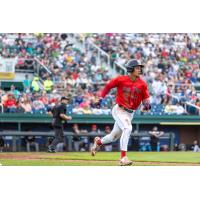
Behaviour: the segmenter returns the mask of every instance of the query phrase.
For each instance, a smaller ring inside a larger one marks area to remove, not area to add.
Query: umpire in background
[[[53,116],[52,125],[54,129],[55,133],[55,137],[51,144],[48,147],[48,152],[53,153],[55,153],[55,151],[57,144],[64,142],[64,138],[63,125],[65,122],[66,121],[71,120],[72,118],[71,116],[67,116],[66,113],[66,106],[70,101],[71,99],[72,98],[63,96],[62,98],[61,96],[61,103],[53,107],[48,113],[49,115]]]

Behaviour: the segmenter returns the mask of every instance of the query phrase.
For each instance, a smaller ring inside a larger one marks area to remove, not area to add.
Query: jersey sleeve
[[[100,93],[100,97],[104,98],[109,92],[111,89],[117,87],[119,84],[119,77],[117,77],[109,81]]]

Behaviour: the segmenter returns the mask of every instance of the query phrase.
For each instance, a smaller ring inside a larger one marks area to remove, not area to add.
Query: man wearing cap
[[[54,129],[55,133],[55,138],[52,142],[51,145],[48,146],[48,152],[53,153],[55,153],[55,151],[57,144],[62,143],[64,140],[63,124],[64,122],[72,119],[72,117],[66,115],[66,105],[69,103],[70,99],[71,98],[63,96],[61,99],[61,103],[55,106],[50,110],[48,114],[52,116],[53,116],[52,125]]]
[[[128,75],[123,75],[112,79],[108,82],[100,93],[99,98],[97,101],[98,105],[101,99],[103,99],[109,92],[112,88],[117,88],[116,100],[116,104],[112,110],[112,115],[115,121],[114,126],[110,134],[107,134],[104,138],[97,137],[94,139],[94,143],[91,149],[91,155],[94,156],[101,146],[112,143],[119,139],[120,139],[120,144],[121,156],[119,164],[122,166],[132,165],[132,161],[128,159],[126,154],[128,149],[128,144],[130,136],[132,132],[132,120],[134,116],[135,111],[142,105],[141,112],[148,112],[151,108],[148,87],[145,81],[140,78],[140,76],[142,73],[144,66],[134,59],[131,59],[126,65]]]

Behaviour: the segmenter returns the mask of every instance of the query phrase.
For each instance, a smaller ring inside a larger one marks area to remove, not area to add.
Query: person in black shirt
[[[150,136],[151,134],[150,138],[151,150],[154,151],[160,151],[159,146],[159,138],[165,133],[162,131],[158,131],[158,127],[154,126],[152,131],[149,131]]]
[[[87,146],[87,138],[88,132],[87,130],[83,130],[79,129],[79,128],[78,124],[73,124],[72,131],[74,135],[73,134],[73,138],[74,150],[77,151],[85,151]]]
[[[4,147],[5,143],[3,138],[0,136],[0,152],[3,152]]]
[[[66,115],[66,105],[69,103],[70,99],[69,97],[62,97],[61,99],[61,103],[53,107],[49,113],[52,117],[53,115],[52,125],[54,129],[55,133],[55,137],[52,143],[48,147],[48,152],[53,153],[54,153],[56,148],[57,144],[62,143],[64,139],[63,124],[64,122],[72,119],[72,117]]]

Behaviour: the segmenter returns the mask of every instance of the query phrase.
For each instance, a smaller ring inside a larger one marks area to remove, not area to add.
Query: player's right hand
[[[100,108],[100,106],[102,99],[101,97],[96,97],[94,101],[94,104],[96,108]]]

